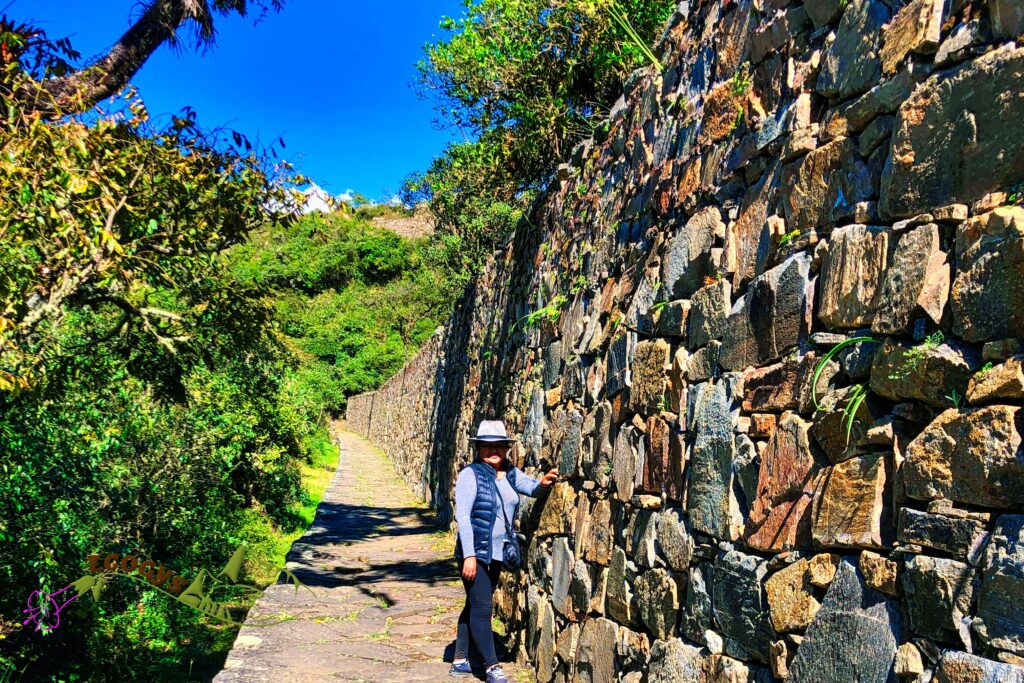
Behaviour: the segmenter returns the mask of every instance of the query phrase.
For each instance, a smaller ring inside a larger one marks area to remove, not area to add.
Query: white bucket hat
[[[510,443],[516,441],[508,436],[504,423],[499,420],[483,420],[478,427],[478,431],[476,436],[469,439],[471,442]]]

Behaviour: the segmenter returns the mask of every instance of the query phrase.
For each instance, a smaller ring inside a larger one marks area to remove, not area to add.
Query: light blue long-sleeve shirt
[[[470,467],[465,467],[460,473],[456,481],[455,494],[456,511],[455,515],[458,526],[458,534],[464,557],[475,557],[474,534],[471,519],[472,508],[477,495],[476,476]],[[510,523],[514,522],[519,504],[519,493],[534,497],[541,483],[519,470],[515,474],[516,488],[512,487],[507,476],[499,477],[497,481],[497,487],[505,513]],[[491,560],[500,562],[503,558],[503,551],[506,534],[504,519],[498,509],[492,531]]]

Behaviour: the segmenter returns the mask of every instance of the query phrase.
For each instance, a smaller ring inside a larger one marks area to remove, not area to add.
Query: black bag
[[[503,556],[502,565],[505,570],[510,571],[516,571],[522,567],[522,542],[521,535],[515,531],[505,512],[504,501],[499,490],[498,492],[499,506],[505,525],[506,534],[503,546]]]

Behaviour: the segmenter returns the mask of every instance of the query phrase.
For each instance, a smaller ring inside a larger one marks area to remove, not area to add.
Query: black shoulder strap
[[[504,500],[497,482],[495,480],[495,488],[498,499],[498,504],[505,524],[506,536],[507,539],[511,540],[515,538],[514,530],[509,520],[505,511]]]

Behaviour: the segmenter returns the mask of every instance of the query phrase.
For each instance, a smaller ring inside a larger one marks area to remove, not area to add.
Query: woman
[[[468,658],[470,636],[483,657],[487,683],[509,683],[497,660],[491,623],[493,592],[497,584],[503,561],[505,541],[519,542],[508,535],[519,506],[519,493],[534,497],[540,488],[549,488],[557,479],[557,470],[553,469],[537,481],[508,463],[507,454],[513,440],[508,437],[502,421],[483,420],[479,426],[477,436],[470,439],[476,448],[476,460],[461,471],[457,479],[455,493],[458,539],[456,551],[467,596],[465,606],[459,618],[454,660],[450,672],[452,676],[472,676]]]

